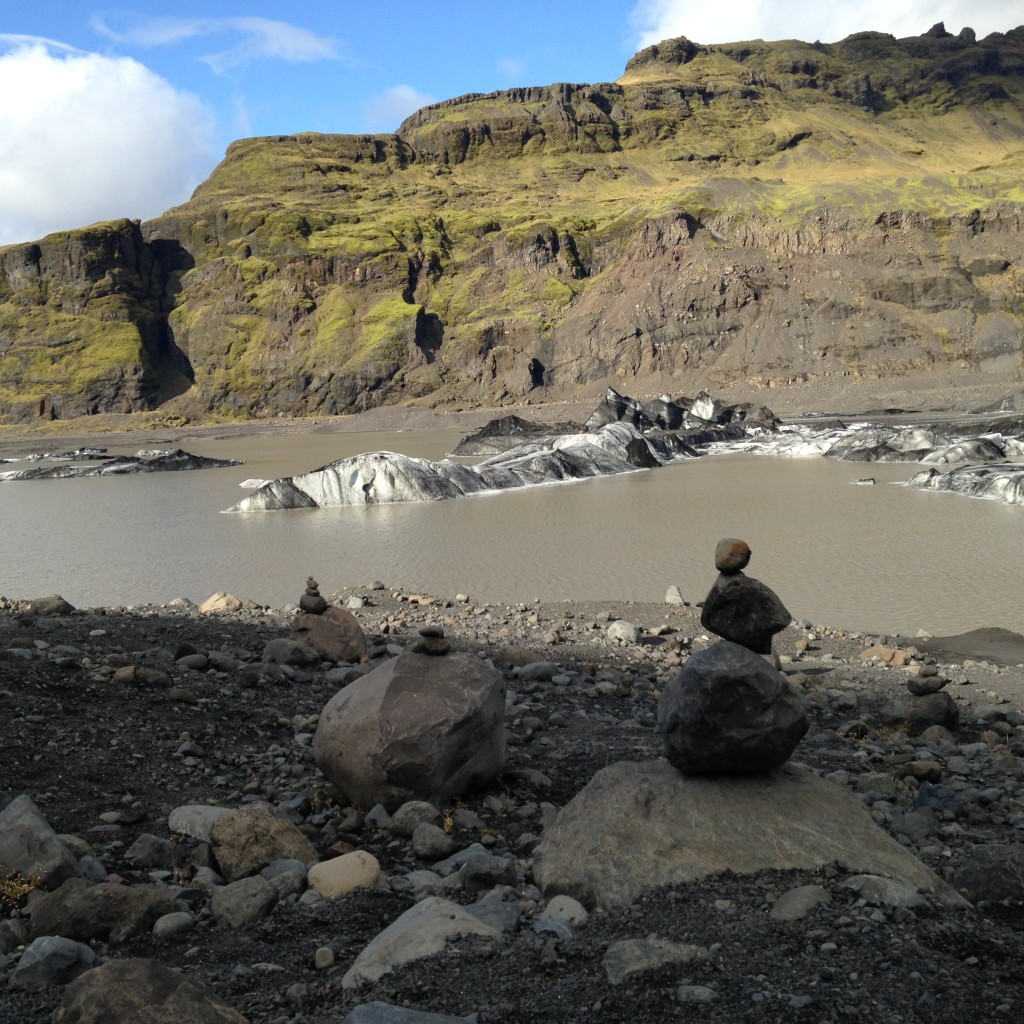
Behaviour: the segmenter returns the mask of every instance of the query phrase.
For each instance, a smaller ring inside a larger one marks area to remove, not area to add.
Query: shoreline
[[[63,441],[61,447],[95,444],[132,447],[186,444],[191,440],[213,441],[274,435],[297,436],[349,435],[393,429],[403,429],[411,432],[443,428],[470,431],[498,415],[513,412],[513,407],[452,411],[385,407],[357,415],[317,419],[262,420],[240,423],[192,425],[157,430],[127,431],[81,435],[18,433],[13,437],[6,432],[11,428],[0,428],[0,456],[9,456],[12,451],[38,451],[42,439]],[[568,418],[583,419],[593,409],[589,403],[557,403],[514,407],[517,413],[537,414],[547,421]],[[835,627],[870,632],[909,636],[917,631],[905,622],[895,630],[885,630],[885,623],[870,622],[866,625]],[[549,594],[544,596],[547,603],[574,604],[596,601],[592,598],[554,598]],[[952,411],[941,414],[920,414],[931,420],[954,417]],[[125,606],[104,595],[104,601],[111,607]],[[189,592],[188,597],[200,600],[203,595]],[[496,604],[503,603],[489,592],[488,597]],[[998,618],[979,620],[989,626]],[[182,594],[166,594],[165,602]],[[147,599],[159,607],[160,599]]]
[[[539,422],[584,421],[602,399],[607,385],[594,385],[546,402],[532,396],[494,406],[435,408],[427,406],[381,406],[362,412],[335,416],[283,417],[237,421],[202,421],[179,424],[160,422],[172,412],[110,414],[18,425],[0,424],[0,458],[36,450],[44,440],[61,438],[61,447],[71,448],[104,443],[151,445],[174,444],[193,438],[214,439],[261,436],[282,433],[347,433],[463,427],[468,433],[501,416],[516,414]],[[1000,406],[1010,413],[1024,411],[1024,385],[1020,381],[1007,383],[1004,376],[980,373],[954,378],[927,376],[874,381],[833,381],[826,384],[794,384],[777,390],[709,379],[690,385],[692,394],[704,388],[715,398],[727,402],[747,401],[768,406],[784,420],[831,416],[853,420],[883,418],[899,407],[898,417],[913,421],[993,414]],[[637,381],[633,397],[644,402],[665,393],[680,394],[685,388],[674,381],[659,389]]]
[[[576,656],[583,644],[551,639],[551,628],[542,628],[542,623],[560,622],[563,627],[574,620],[601,621],[629,620],[638,624],[655,642],[660,631],[685,629],[693,637],[702,636],[704,645],[717,641],[700,623],[702,601],[679,606],[663,602],[610,599],[577,599],[513,601],[478,600],[467,595],[447,596],[389,585],[379,592],[374,584],[344,586],[332,594],[329,602],[343,606],[349,598],[358,597],[393,614],[396,610],[422,608],[447,611],[449,620],[469,622],[486,615],[482,638],[487,640],[487,624],[494,615],[533,619],[532,642],[564,656]],[[1021,677],[1014,687],[1016,704],[1024,711],[1024,634],[998,626],[979,627],[957,634],[939,636],[920,630],[913,634],[890,631],[855,629],[794,618],[774,648],[789,664],[805,660],[803,634],[813,635],[813,643],[834,656],[846,660],[875,643],[920,651],[922,656],[942,661],[949,666],[971,663],[986,664]],[[215,623],[220,612],[200,612],[201,602],[177,597],[162,603],[112,604],[74,608],[74,617],[96,618],[112,615],[147,618],[165,615],[189,617]],[[243,595],[227,595],[241,602],[239,616],[285,622],[299,607],[291,602],[278,606],[257,602]],[[0,594],[0,615],[29,614],[31,603],[44,597],[28,598]]]

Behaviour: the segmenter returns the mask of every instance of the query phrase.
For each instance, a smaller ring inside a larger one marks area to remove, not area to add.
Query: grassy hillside
[[[637,54],[617,82],[522,89],[458,98],[423,109],[391,136],[299,135],[238,141],[191,201],[142,227],[153,261],[152,288],[111,308],[86,271],[55,285],[52,266],[26,282],[15,273],[20,252],[0,249],[0,406],[28,393],[60,394],[108,376],[110,367],[140,367],[140,402],[157,401],[162,386],[152,340],[163,329],[168,367],[190,366],[194,382],[177,407],[230,414],[335,412],[403,401],[472,402],[539,392],[553,397],[584,384],[625,377],[679,390],[698,374],[778,380],[806,374],[891,373],[1000,366],[1021,373],[1020,260],[1024,157],[1024,30],[975,42],[967,36],[902,40],[867,32],[832,45],[759,41],[707,47],[676,39]],[[44,240],[46,251],[70,244],[73,234]]]

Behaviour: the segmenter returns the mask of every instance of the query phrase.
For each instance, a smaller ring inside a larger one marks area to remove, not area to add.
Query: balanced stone
[[[721,572],[727,574],[734,574],[744,569],[749,562],[751,555],[751,549],[745,541],[735,538],[726,538],[718,542],[715,553],[715,567]]]
[[[704,627],[726,640],[731,641],[759,654],[771,654],[773,636],[790,624],[792,616],[775,593],[764,584],[736,570],[730,574],[722,573],[714,583],[705,600],[700,621]]]
[[[307,580],[305,591],[299,600],[299,606],[302,611],[317,615],[321,614],[328,608],[327,601],[320,595],[318,582],[310,576]]]
[[[726,773],[751,774],[770,770],[784,763],[809,728],[804,701],[783,676],[758,655],[734,643],[723,641],[689,658],[684,668],[663,692],[659,701],[659,723],[668,761],[685,774]]]

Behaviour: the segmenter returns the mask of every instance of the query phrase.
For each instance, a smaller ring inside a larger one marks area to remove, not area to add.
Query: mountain
[[[10,421],[162,407],[183,414],[327,414],[414,401],[436,405],[569,397],[614,383],[634,393],[740,386],[751,392],[791,383],[869,382],[915,375],[954,380],[989,374],[1020,383],[1024,357],[1024,26],[977,41],[969,28],[953,37],[940,26],[907,40],[867,31],[832,44],[779,41],[703,46],[681,37],[638,52],[615,83],[555,85],[465,96],[425,107],[389,136],[301,135],[239,140],[188,202],[151,221],[99,224],[0,249],[0,416]]]

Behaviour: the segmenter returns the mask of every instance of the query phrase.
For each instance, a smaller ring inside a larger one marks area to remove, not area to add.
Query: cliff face
[[[404,401],[493,401],[534,391],[550,399],[611,381],[632,391],[742,382],[754,388],[801,380],[998,371],[1012,381],[1024,374],[1024,191],[1024,28],[977,42],[969,31],[903,40],[868,32],[832,45],[758,41],[710,47],[675,39],[636,54],[617,83],[549,86],[462,97],[422,109],[390,136],[298,135],[236,142],[193,199],[152,222],[99,225],[0,250],[0,415],[13,419],[154,407],[251,415],[333,413]]]
[[[106,411],[131,412],[145,409],[191,386],[191,369],[167,328],[167,312],[173,303],[175,274],[191,262],[173,243],[145,243],[137,223],[125,221],[47,236],[43,241],[0,249],[0,411],[12,422],[41,418],[66,418]]]

